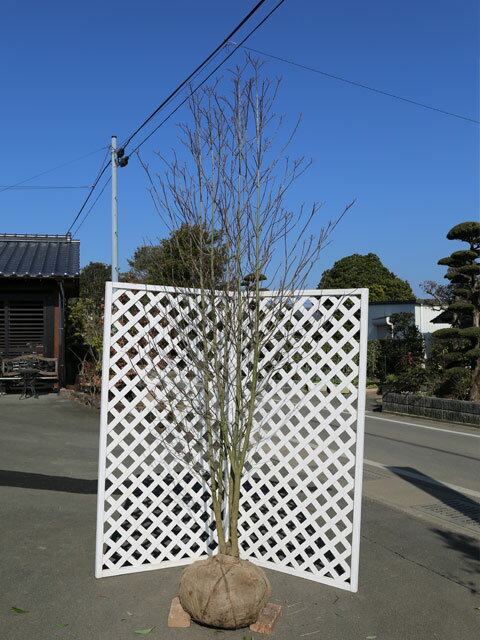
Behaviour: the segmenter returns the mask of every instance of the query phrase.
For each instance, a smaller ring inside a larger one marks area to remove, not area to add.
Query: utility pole
[[[117,137],[112,135],[111,142],[111,156],[112,178],[112,253],[111,276],[112,282],[119,282],[118,250],[118,209],[117,164]]]

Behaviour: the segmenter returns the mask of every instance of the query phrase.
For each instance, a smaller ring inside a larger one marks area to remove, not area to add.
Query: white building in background
[[[427,350],[428,352],[431,340],[431,334],[438,329],[450,327],[450,324],[433,323],[433,321],[442,311],[441,307],[435,304],[433,300],[409,300],[411,301],[374,302],[370,302],[369,309],[368,339],[381,339],[386,338],[391,335],[392,325],[391,316],[397,313],[404,312],[413,314],[415,320],[415,324],[425,340]]]

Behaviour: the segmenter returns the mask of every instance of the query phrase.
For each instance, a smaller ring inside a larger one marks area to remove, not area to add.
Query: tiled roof
[[[79,240],[72,240],[70,234],[64,235],[36,235],[0,234],[0,276],[7,277],[78,277],[80,268],[79,260],[80,244]]]

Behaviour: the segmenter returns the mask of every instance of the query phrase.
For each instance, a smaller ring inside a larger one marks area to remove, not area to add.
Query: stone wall
[[[468,425],[480,426],[480,403],[467,401],[446,399],[442,398],[417,396],[413,394],[404,394],[388,392],[383,395],[382,406],[382,410],[387,412],[389,411],[397,413],[420,416]]]

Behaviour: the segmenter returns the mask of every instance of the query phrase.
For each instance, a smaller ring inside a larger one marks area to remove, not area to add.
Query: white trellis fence
[[[361,491],[362,481],[368,289],[349,290],[299,291],[290,294],[286,312],[278,313],[275,292],[262,292],[263,322],[276,322],[276,328],[262,349],[259,390],[255,407],[255,423],[243,480],[239,529],[242,556],[266,567],[356,592],[358,579]],[[201,446],[202,434],[199,406],[206,398],[195,363],[202,354],[198,328],[202,305],[200,291],[107,282],[106,294],[97,529],[96,576],[100,577],[187,564],[215,551],[217,545],[207,479],[209,469]],[[247,342],[241,366],[248,384],[250,355]],[[215,304],[225,304],[225,294],[219,293]],[[219,342],[216,348],[229,349]]]

